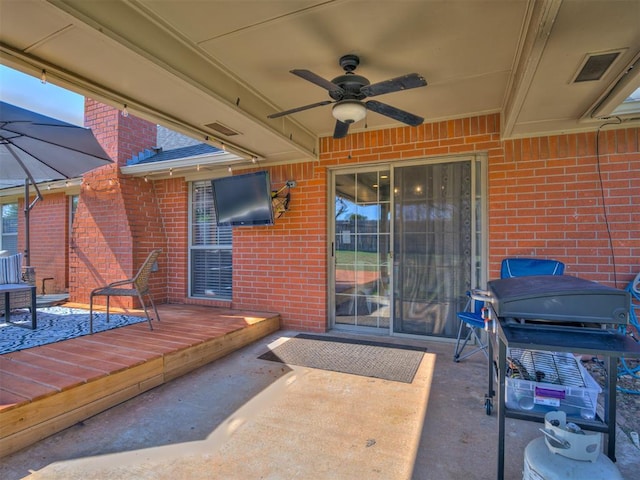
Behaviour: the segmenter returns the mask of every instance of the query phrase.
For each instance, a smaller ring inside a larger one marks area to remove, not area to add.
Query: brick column
[[[113,281],[132,277],[152,249],[161,248],[166,256],[166,240],[162,221],[152,182],[147,183],[142,179],[122,175],[120,168],[130,158],[141,151],[156,146],[156,124],[131,116],[123,117],[119,110],[86,98],[85,103],[85,126],[91,128],[97,139],[115,163],[94,170],[84,175],[70,246],[70,273],[69,284],[70,302],[88,303],[90,290]],[[162,268],[152,278],[155,301],[164,302],[166,286]],[[129,298],[119,299],[113,298],[112,306],[135,307],[139,304]],[[98,303],[105,298],[97,298]]]

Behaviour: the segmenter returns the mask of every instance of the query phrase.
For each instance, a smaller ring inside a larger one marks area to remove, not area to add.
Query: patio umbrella
[[[4,102],[0,102],[0,189],[25,185],[25,265],[30,266],[29,243],[29,212],[42,197],[37,185],[41,182],[69,179],[79,177],[89,171],[112,162],[90,130],[30,111]],[[29,184],[33,185],[37,194],[35,200],[29,204]]]

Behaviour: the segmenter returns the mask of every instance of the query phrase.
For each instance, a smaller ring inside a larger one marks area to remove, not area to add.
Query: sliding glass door
[[[333,188],[330,293],[330,323],[333,328],[377,332],[386,334],[455,337],[459,323],[456,315],[466,304],[466,290],[484,285],[485,262],[483,253],[486,246],[482,236],[484,212],[483,165],[480,159],[473,157],[439,161],[427,161],[332,172]]]

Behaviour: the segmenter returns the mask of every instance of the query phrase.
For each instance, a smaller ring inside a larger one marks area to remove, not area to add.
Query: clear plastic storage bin
[[[531,350],[509,349],[507,362],[506,393],[506,406],[510,409],[524,411],[532,411],[544,413],[555,410],[564,411],[567,415],[587,419],[594,419],[596,414],[597,398],[602,389],[595,380],[572,354]]]

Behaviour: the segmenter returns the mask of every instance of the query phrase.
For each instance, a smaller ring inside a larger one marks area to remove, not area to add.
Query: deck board
[[[86,336],[16,352],[0,355],[0,458],[16,451],[91,416],[247,345],[279,329],[280,319],[278,314],[272,313],[241,311],[194,305],[162,305],[158,307],[161,322],[153,321],[153,330],[144,322]]]
[[[56,390],[63,390],[85,382],[85,379],[81,377],[70,375],[58,369],[44,368],[40,366],[26,363],[13,361],[0,357],[0,371],[6,372],[7,374],[21,378],[27,378],[39,384],[49,386]]]
[[[62,371],[72,376],[76,376],[82,378],[86,381],[105,375],[104,371],[93,368],[86,365],[80,365],[66,358],[54,358],[44,355],[36,349],[31,349],[14,353],[11,358],[14,363],[24,363],[30,365],[36,364],[43,368],[58,371]],[[0,390],[1,393],[1,385]]]

